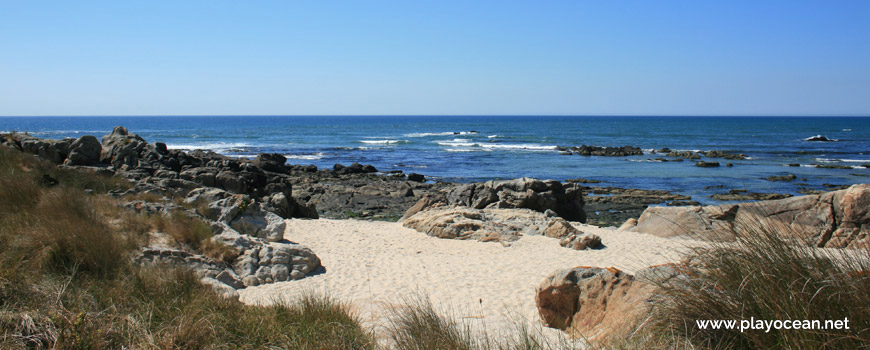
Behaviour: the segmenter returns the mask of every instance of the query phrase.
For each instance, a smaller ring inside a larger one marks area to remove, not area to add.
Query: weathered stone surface
[[[601,246],[600,239],[596,236],[579,231],[566,221],[558,217],[551,211],[546,214],[526,209],[499,209],[495,208],[481,209],[474,209],[454,207],[433,208],[419,212],[403,220],[403,226],[408,227],[435,237],[451,239],[471,239],[489,242],[496,241],[506,245],[524,235],[545,235],[549,237],[564,239],[570,237],[570,241],[562,245],[577,249],[597,248]],[[575,244],[575,240],[588,243],[587,245]]]
[[[732,229],[750,230],[765,229],[772,229],[815,246],[828,247],[870,248],[870,184],[858,184],[845,189],[817,195],[812,195],[734,205],[695,207],[649,207],[641,216],[634,231],[668,237],[689,235],[709,239],[733,238]]]
[[[87,135],[76,139],[70,146],[70,150],[68,158],[63,163],[67,165],[90,165],[99,163],[102,147],[99,141],[93,136]]]
[[[545,326],[571,331],[575,334],[591,340],[603,341],[608,337],[627,334],[637,326],[639,318],[647,311],[655,289],[654,285],[636,279],[631,275],[614,268],[577,267],[570,269],[557,270],[549,275],[536,290],[536,304],[542,320]]]
[[[466,184],[453,187],[440,196],[421,200],[426,202],[412,207],[414,211],[425,210],[426,205],[435,206],[440,204],[465,207],[476,209],[491,208],[523,208],[541,212],[551,210],[567,220],[585,222],[586,217],[583,207],[582,193],[579,186],[572,184],[564,185],[557,181],[549,180],[545,181],[529,178],[522,178],[513,180]]]

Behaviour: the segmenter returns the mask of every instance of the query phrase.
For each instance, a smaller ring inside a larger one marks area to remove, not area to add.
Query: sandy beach
[[[559,246],[558,240],[541,236],[525,236],[508,247],[495,243],[434,238],[392,222],[320,219],[316,220],[287,220],[286,239],[310,247],[321,259],[326,272],[299,280],[240,289],[241,300],[248,304],[266,304],[281,300],[292,300],[305,293],[324,294],[351,304],[366,326],[378,333],[388,324],[391,311],[418,296],[427,296],[436,308],[492,336],[512,333],[522,322],[549,339],[561,336],[559,331],[541,327],[534,300],[535,289],[548,274],[557,269],[578,266],[611,266],[631,272],[644,267],[679,260],[679,251],[686,247],[687,241],[676,239],[666,239],[645,234],[605,229],[573,222],[581,230],[599,235],[607,247],[599,250],[576,251]]]

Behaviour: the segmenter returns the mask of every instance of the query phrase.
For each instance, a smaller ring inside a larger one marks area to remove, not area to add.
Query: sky
[[[870,1],[710,1],[696,0],[674,1],[264,1],[138,1],[34,1],[0,0],[0,116],[54,115],[602,115],[870,115]]]

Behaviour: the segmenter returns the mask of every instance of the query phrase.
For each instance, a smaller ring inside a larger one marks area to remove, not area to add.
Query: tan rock
[[[598,236],[586,234],[572,226],[569,222],[556,216],[553,212],[543,213],[527,209],[474,209],[458,207],[437,207],[418,212],[403,220],[403,226],[408,227],[435,237],[451,239],[471,239],[486,242],[497,242],[508,243],[516,240],[525,235],[543,235],[554,238],[569,239],[561,245],[575,249],[599,248],[602,242]]]
[[[653,295],[655,288],[652,284],[637,280],[631,275],[614,268],[578,267],[570,269],[558,270],[548,276],[536,290],[536,304],[542,320],[545,326],[566,330],[575,336],[598,341],[602,341],[608,337],[626,334],[634,329],[638,324],[637,320],[648,310],[650,299]]]
[[[842,190],[816,195],[801,196],[777,200],[755,202],[736,205],[675,207],[649,207],[640,217],[634,231],[665,237],[688,236],[705,239],[724,239],[733,238],[731,232],[735,229],[751,232],[759,230],[771,230],[819,247],[854,248],[870,249],[870,184],[858,184]]]

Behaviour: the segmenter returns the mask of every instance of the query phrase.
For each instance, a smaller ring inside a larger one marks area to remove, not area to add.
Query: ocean
[[[861,166],[870,163],[870,118],[852,117],[609,117],[517,116],[163,116],[155,117],[0,117],[0,131],[25,131],[43,138],[77,137],[90,134],[101,137],[120,124],[151,142],[163,142],[174,149],[209,149],[232,157],[252,157],[259,153],[280,153],[286,155],[290,164],[314,164],[322,168],[355,162],[373,165],[382,171],[398,170],[423,174],[430,180],[466,182],[529,177],[560,180],[583,178],[602,181],[599,186],[666,190],[692,196],[694,200],[707,204],[721,203],[710,198],[712,194],[726,192],[730,189],[795,194],[802,188],[823,190],[834,186],[870,182],[870,169]],[[665,147],[675,150],[721,150],[746,154],[746,160],[704,159],[724,163],[733,163],[733,167],[703,168],[694,166],[692,161],[659,163],[649,151]],[[644,149],[645,155],[616,157],[561,155],[556,146],[636,146]],[[763,179],[769,175],[797,175],[794,182],[774,182]],[[836,142],[809,142],[804,139],[821,134]],[[849,166],[849,169],[815,168],[817,164]]]

